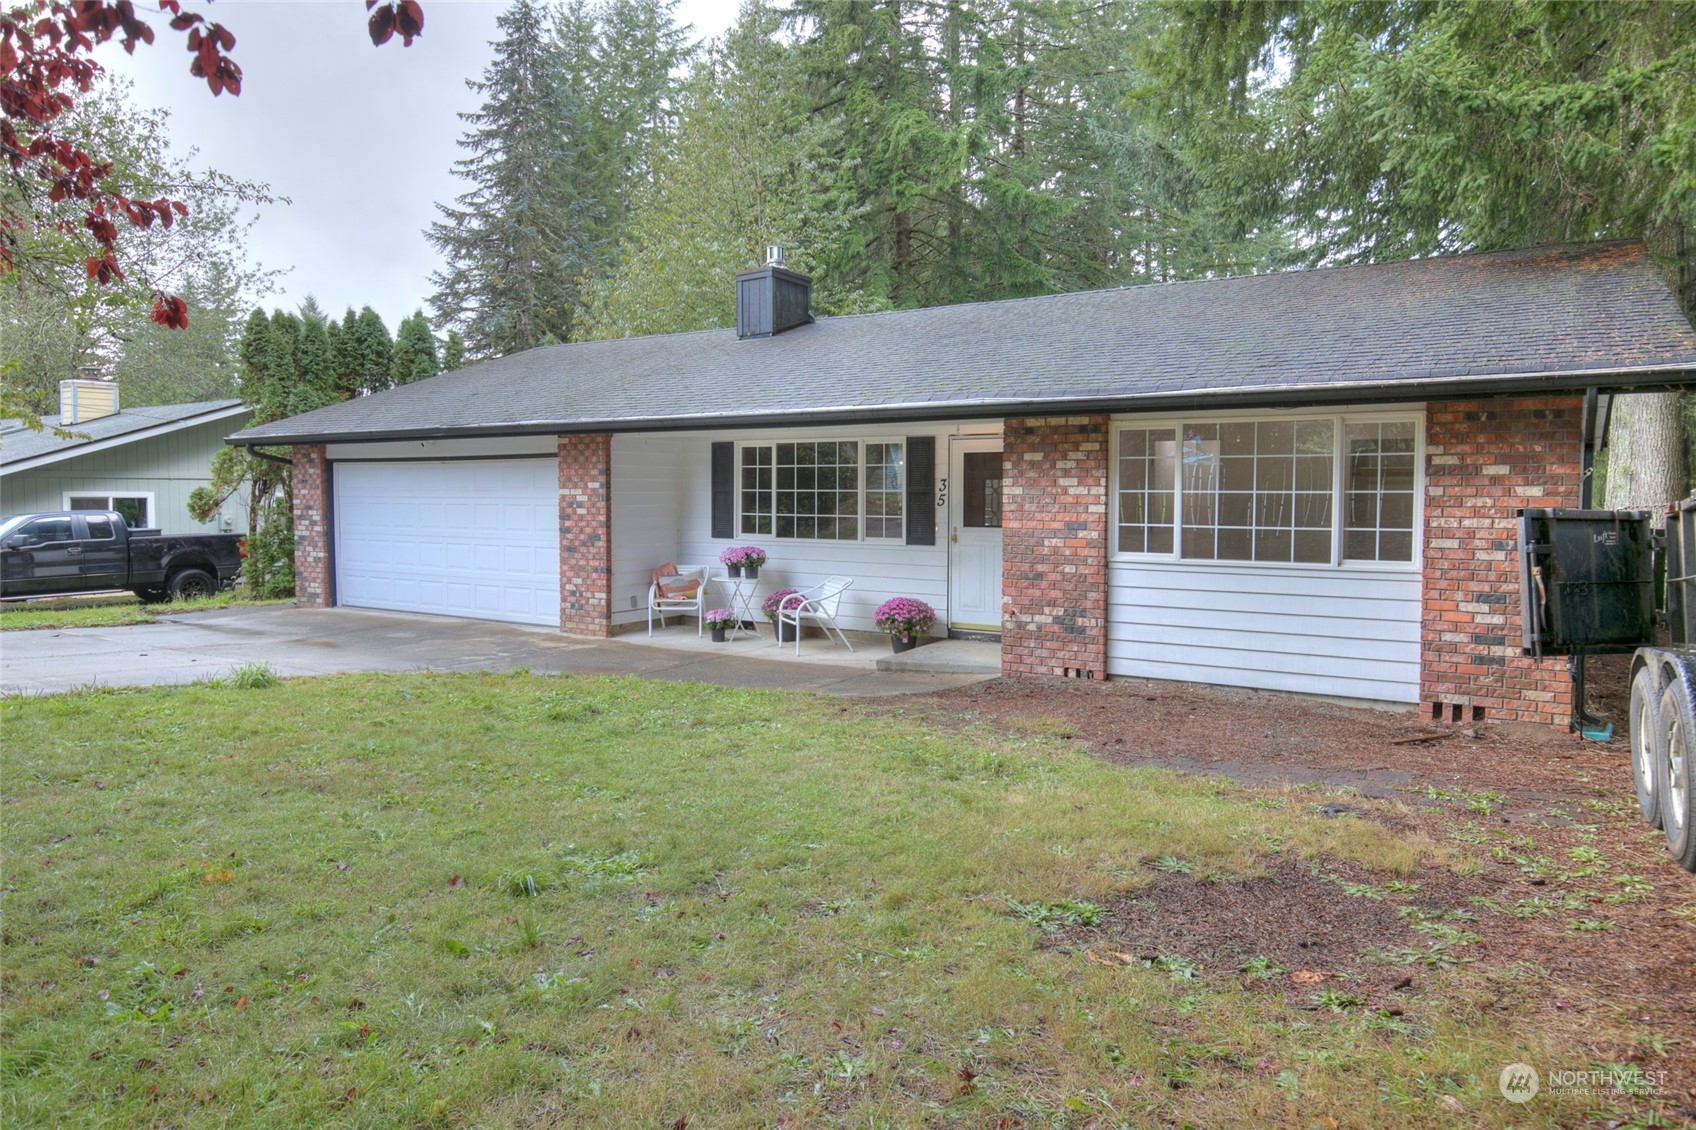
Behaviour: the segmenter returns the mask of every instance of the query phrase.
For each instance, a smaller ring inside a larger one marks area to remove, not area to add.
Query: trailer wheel
[[[189,568],[177,572],[170,578],[168,588],[173,599],[190,599],[210,597],[217,593],[217,583],[213,576],[205,571],[197,568]]]
[[[1663,689],[1659,684],[1654,665],[1645,663],[1636,673],[1631,683],[1628,716],[1633,775],[1641,816],[1654,828],[1662,827],[1659,791],[1657,787],[1656,763],[1660,756],[1656,745],[1662,736],[1661,700]]]
[[[1658,745],[1656,790],[1659,794],[1663,825],[1669,851],[1677,863],[1686,870],[1696,872],[1696,778],[1692,763],[1692,742],[1696,742],[1696,717],[1689,689],[1684,679],[1675,677],[1664,689],[1659,707],[1662,723]]]

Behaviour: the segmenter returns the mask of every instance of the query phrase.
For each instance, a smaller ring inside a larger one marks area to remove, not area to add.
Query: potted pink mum
[[[933,627],[936,621],[935,611],[927,602],[909,597],[897,597],[884,602],[876,611],[874,623],[877,628],[890,634],[893,652],[900,653],[917,646],[921,637]]]

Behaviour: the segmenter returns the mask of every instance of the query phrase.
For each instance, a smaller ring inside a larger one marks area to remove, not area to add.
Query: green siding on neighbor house
[[[224,445],[222,438],[244,425],[240,417],[221,419],[0,477],[0,513],[13,514],[66,509],[65,494],[152,494],[153,500],[152,523],[168,533],[248,532],[245,490],[228,500],[212,523],[199,523],[188,513],[187,502],[191,490],[208,482],[210,457]]]

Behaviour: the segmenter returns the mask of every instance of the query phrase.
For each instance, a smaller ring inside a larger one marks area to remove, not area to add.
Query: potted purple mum
[[[726,633],[737,625],[737,616],[730,609],[715,609],[707,612],[705,616],[706,627],[710,631],[712,641],[718,643],[726,642],[727,638]]]
[[[764,550],[755,546],[732,546],[719,553],[719,561],[725,565],[730,576],[745,576],[751,579],[758,577],[760,567],[768,560]]]
[[[779,642],[791,642],[795,641],[796,624],[783,624],[778,622],[778,608],[784,598],[795,594],[798,590],[791,588],[779,588],[765,598],[761,606],[763,614],[771,623]]]
[[[876,611],[874,623],[877,628],[890,634],[893,652],[900,653],[917,646],[922,636],[934,626],[936,619],[935,610],[927,603],[916,598],[898,597],[884,602]]]

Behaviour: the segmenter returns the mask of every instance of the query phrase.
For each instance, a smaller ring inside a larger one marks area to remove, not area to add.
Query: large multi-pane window
[[[1118,429],[1118,552],[1172,555],[1189,560],[1321,564],[1343,561],[1413,562],[1414,548],[1416,434],[1414,421],[1319,418],[1178,423]],[[1337,514],[1344,514],[1342,537],[1338,538]]]
[[[844,440],[816,440],[742,446],[740,453],[740,530],[743,534],[815,540],[858,540],[862,538],[897,538],[903,535],[905,476],[903,444],[899,442]]]

